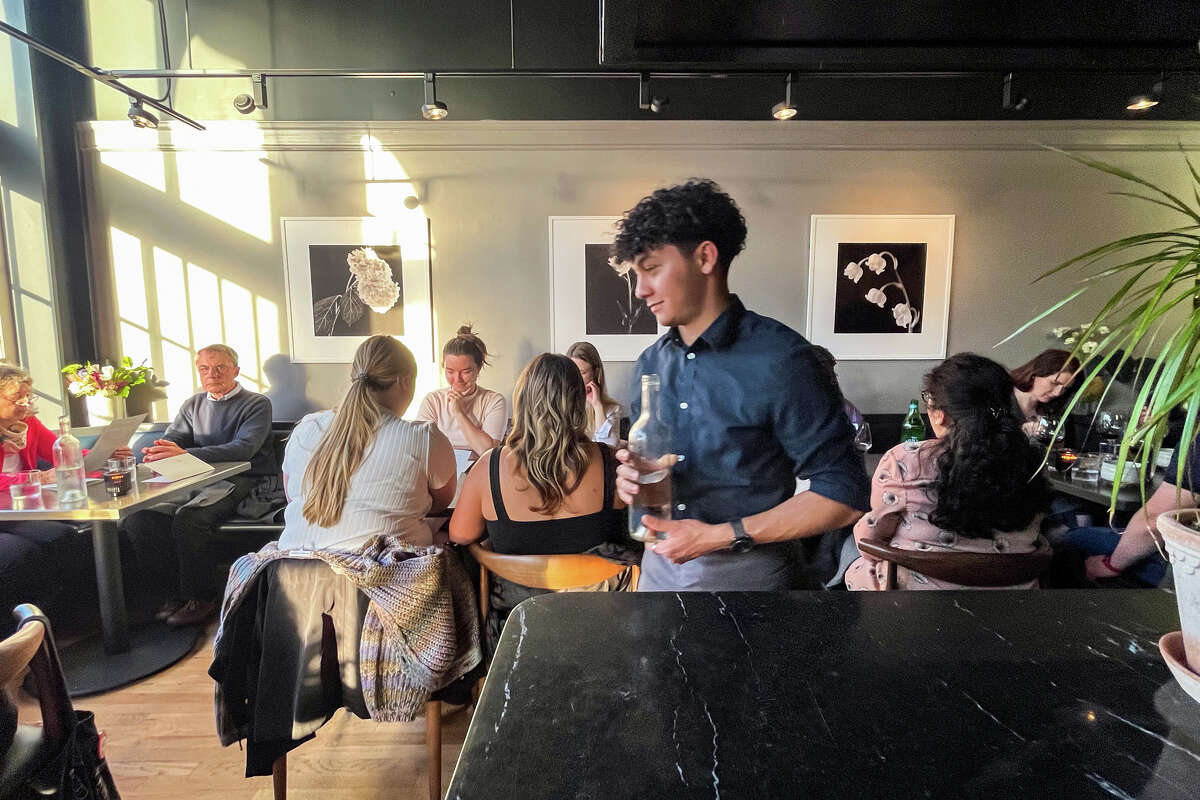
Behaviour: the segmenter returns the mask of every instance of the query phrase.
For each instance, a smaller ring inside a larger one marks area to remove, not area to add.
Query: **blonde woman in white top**
[[[287,443],[283,468],[285,487],[289,498],[280,548],[359,550],[373,535],[394,535],[415,546],[433,543],[424,516],[447,508],[456,490],[456,468],[453,449],[444,435],[433,424],[403,420],[400,416],[412,401],[417,362],[406,346],[389,336],[372,336],[357,349],[351,372],[351,384],[337,410],[309,414],[297,424]]]
[[[607,394],[603,361],[594,345],[584,340],[571,345],[566,352],[578,368],[585,385],[589,422],[589,429],[593,441],[604,443],[616,448],[619,440],[620,422],[623,407]]]
[[[488,363],[486,346],[469,325],[463,325],[443,349],[442,358],[447,387],[430,392],[424,399],[417,414],[418,420],[433,421],[456,449],[471,450],[476,457],[499,444],[504,435],[507,422],[507,405],[502,394],[478,386],[478,376],[484,365]]]

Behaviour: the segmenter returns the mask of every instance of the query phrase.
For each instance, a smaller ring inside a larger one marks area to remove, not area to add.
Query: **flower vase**
[[[88,414],[88,425],[93,426],[104,425],[116,419],[126,417],[126,398],[120,397],[107,397],[100,395],[93,395],[84,398]]]
[[[1162,513],[1158,518],[1157,526],[1165,541],[1171,563],[1182,632],[1184,651],[1188,665],[1193,672],[1200,674],[1200,531],[1195,527],[1200,521],[1200,508]]]

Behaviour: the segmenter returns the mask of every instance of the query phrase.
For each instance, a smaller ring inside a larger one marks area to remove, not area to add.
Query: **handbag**
[[[120,796],[103,751],[102,737],[96,727],[93,712],[76,710],[74,724],[61,749],[30,778],[19,797],[23,800],[51,798],[55,800],[119,800]]]

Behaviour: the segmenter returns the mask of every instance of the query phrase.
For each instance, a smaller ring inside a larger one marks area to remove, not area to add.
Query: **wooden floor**
[[[75,700],[76,707],[94,711],[98,726],[107,733],[106,753],[123,800],[150,800],[186,798],[193,800],[271,799],[271,777],[244,778],[244,752],[236,744],[223,749],[216,736],[213,709],[213,683],[206,673],[212,657],[212,628],[200,648],[185,659],[157,675],[115,692]],[[289,754],[288,796],[297,800],[373,799],[424,800],[428,797],[423,718],[407,724],[382,724],[360,719],[341,711],[318,732],[316,738]],[[469,708],[443,717],[443,786],[447,785],[469,724]],[[35,702],[23,697],[20,710],[22,722],[39,719]]]

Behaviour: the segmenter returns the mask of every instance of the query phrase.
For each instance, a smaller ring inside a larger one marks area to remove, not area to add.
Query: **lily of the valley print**
[[[837,285],[834,333],[920,333],[925,279],[927,247],[926,243],[839,243],[837,263],[841,271]]]
[[[378,334],[404,335],[404,321],[400,248],[396,246],[310,245],[309,250],[315,336],[362,336]]]

